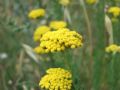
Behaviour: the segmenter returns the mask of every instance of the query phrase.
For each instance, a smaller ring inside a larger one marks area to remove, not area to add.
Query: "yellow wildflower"
[[[48,52],[46,53],[50,52],[61,51],[65,49],[66,48],[76,48],[82,46],[82,36],[76,32],[74,31],[70,31],[70,30],[66,28],[62,28],[56,31],[50,31],[44,34],[40,40],[40,47],[44,49],[46,51],[47,49]]]
[[[67,25],[67,23],[63,21],[51,21],[49,26],[54,29],[65,28]]]
[[[45,10],[41,8],[40,9],[36,9],[29,12],[28,16],[29,18],[36,19],[37,18],[45,15]]]
[[[118,46],[118,52],[120,52],[120,46]]]
[[[70,72],[61,68],[51,68],[47,70],[46,73],[48,73],[44,76],[42,78],[39,83],[39,86],[44,89],[51,90],[71,90],[72,82],[71,77],[72,79],[72,76]]]
[[[59,0],[59,3],[64,6],[67,6],[70,2],[70,0]]]
[[[44,26],[40,26],[35,30],[34,34],[34,38],[33,36],[34,40],[35,41],[40,41],[40,39],[42,36],[44,34],[49,31],[50,31],[50,28],[48,26],[42,25]]]
[[[115,17],[116,17],[120,16],[120,8],[116,6],[114,7],[110,7],[108,11],[108,13],[114,14],[112,15]]]
[[[108,45],[110,46],[106,47],[105,51],[109,53],[110,52],[120,52],[120,46],[119,46],[115,44],[111,44],[113,45]]]
[[[87,0],[85,1],[89,4],[94,4],[98,1],[96,0]]]

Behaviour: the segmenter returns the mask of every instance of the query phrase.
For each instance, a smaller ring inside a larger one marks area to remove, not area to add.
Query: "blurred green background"
[[[91,5],[86,3],[82,4],[81,1],[83,0],[71,0],[70,5],[66,7],[67,12],[65,12],[65,8],[58,3],[58,0],[0,0],[0,90],[41,90],[38,85],[40,79],[44,74],[46,69],[53,67],[60,67],[65,68],[70,70],[73,76],[73,86],[72,90],[120,90],[120,53],[116,54],[114,58],[114,75],[111,75],[111,68],[110,70],[111,62],[111,55],[105,53],[105,48],[108,44],[109,35],[106,30],[104,18],[105,18],[105,14],[104,10],[106,5],[111,6],[119,6],[120,4],[119,0],[117,2],[113,0],[100,0],[95,4]],[[73,50],[71,49],[64,52],[60,52],[51,54],[39,55],[34,54],[31,49],[36,46],[35,42],[33,40],[33,33],[37,26],[44,24],[48,24],[52,20],[66,20],[68,23],[68,27],[78,32],[83,35],[84,41],[83,39],[84,44],[82,48],[77,48]],[[41,8],[39,7],[46,9],[47,15],[39,20],[29,20],[28,15],[29,11],[36,8]],[[114,41],[114,43],[120,45],[120,21],[119,18],[117,22],[112,22]]]

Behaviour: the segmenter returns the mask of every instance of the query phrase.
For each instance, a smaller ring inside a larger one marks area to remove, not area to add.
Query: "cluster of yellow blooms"
[[[86,0],[86,3],[90,4],[94,4],[98,1],[96,0]]]
[[[64,6],[67,6],[70,2],[70,0],[59,0],[59,3]]]
[[[40,87],[48,90],[71,90],[72,82],[71,78],[72,76],[70,72],[61,68],[51,68],[46,71],[47,74],[43,77],[42,78],[40,81],[39,86],[42,86]]]
[[[40,9],[36,9],[29,12],[28,17],[32,19],[35,19],[45,15],[45,10],[41,8]]]
[[[115,44],[111,44],[113,45],[108,45],[110,46],[106,47],[105,51],[109,53],[110,52],[120,52],[120,46],[119,46]]]
[[[69,29],[65,28],[61,28],[61,29],[54,31],[50,31],[45,33],[40,39],[40,44],[36,49],[35,47],[35,52],[40,53],[47,53],[52,52],[65,50],[63,49],[68,48],[70,47],[71,48],[76,48],[82,46],[82,36],[76,32],[74,31],[70,31]]]
[[[120,16],[120,8],[116,6],[112,7],[110,7],[108,11],[108,13],[111,13],[115,19],[116,18],[119,16]]]
[[[67,25],[67,23],[63,21],[51,21],[49,26],[44,25],[40,26],[35,30],[34,35],[34,41],[40,41],[40,39],[42,36],[44,34],[49,31],[54,30],[58,30],[60,28],[65,28]]]

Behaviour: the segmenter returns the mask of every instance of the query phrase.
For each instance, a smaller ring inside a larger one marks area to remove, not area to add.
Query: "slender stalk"
[[[90,53],[89,53],[91,58],[91,62],[92,64],[92,59],[93,49],[92,42],[93,44],[92,37],[92,29],[90,21],[86,8],[84,1],[85,0],[79,0],[80,4],[81,6],[82,4],[83,11],[84,13],[87,26],[87,30],[89,39],[90,47]]]
[[[68,8],[63,6],[64,18],[65,22],[67,20],[72,26],[72,22],[70,13],[68,9]]]
[[[66,68],[71,69],[72,65],[71,67],[72,61],[72,56],[70,51],[68,49],[67,51],[63,51],[64,56],[63,54],[64,57],[64,61],[65,67],[68,67]]]
[[[85,20],[87,25],[87,29],[89,41],[90,49],[89,47],[90,51],[89,54],[90,58],[90,62],[89,67],[90,71],[89,72],[90,78],[89,83],[89,87],[91,90],[92,86],[91,88],[92,84],[91,86],[92,82],[92,75],[93,69],[92,71],[93,63],[93,43],[92,39],[93,41],[92,36],[92,29],[91,24],[87,11],[84,1],[85,0],[79,0],[80,5],[82,6],[85,17]]]
[[[114,79],[115,81],[114,74],[114,60],[115,54],[113,52],[112,56],[112,60],[110,62],[110,79],[109,77],[110,83],[110,90],[114,90],[114,82],[115,84]]]
[[[113,33],[113,30],[112,23],[110,19],[106,14],[105,16],[105,24],[106,30],[109,36],[109,42],[107,43],[112,44],[114,43]]]
[[[111,90],[114,90],[114,84],[113,86],[114,82],[114,60],[112,60],[111,63],[111,85],[112,83],[111,87],[112,85]]]
[[[2,75],[3,86],[4,90],[8,90],[7,85],[6,87],[6,83],[5,72],[3,70]]]
[[[21,75],[22,73],[22,66],[24,58],[24,52],[25,51],[21,50],[19,59],[17,68],[16,72],[17,70],[17,75]]]

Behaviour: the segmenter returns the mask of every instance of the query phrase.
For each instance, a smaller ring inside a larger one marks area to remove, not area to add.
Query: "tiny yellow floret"
[[[40,9],[36,9],[29,12],[28,17],[32,19],[34,19],[38,18],[42,16],[45,16],[45,10],[41,8]]]
[[[77,47],[75,45],[71,45],[71,49],[72,47],[73,49]]]

